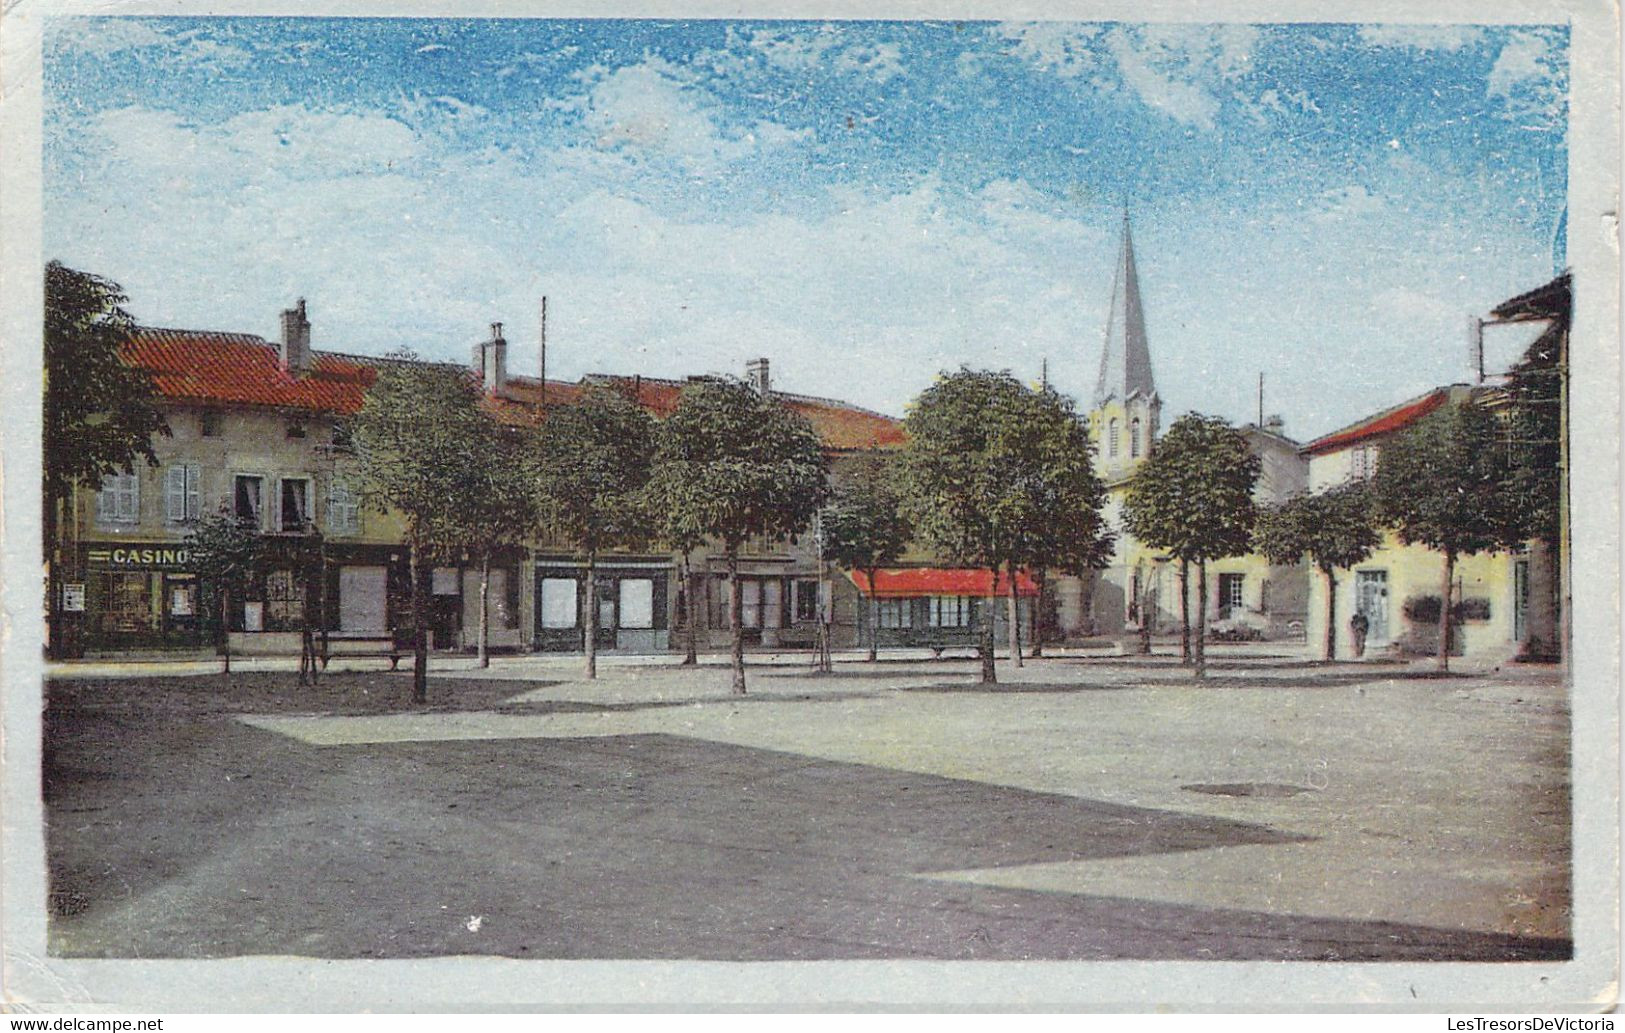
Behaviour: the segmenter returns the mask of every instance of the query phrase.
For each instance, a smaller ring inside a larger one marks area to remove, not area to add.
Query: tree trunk
[[[743,649],[742,608],[742,588],[738,574],[738,545],[729,541],[726,546],[726,556],[729,585],[729,596],[728,615],[731,640],[731,663],[732,669],[731,688],[734,695],[746,695]]]
[[[1179,582],[1181,598],[1180,602],[1181,622],[1181,658],[1184,665],[1189,666],[1193,661],[1189,604],[1189,560],[1182,558],[1180,562]]]
[[[868,606],[869,626],[870,634],[869,638],[868,661],[872,663],[877,661],[879,624],[878,619],[878,597],[875,579],[877,571],[872,568],[866,571],[869,579]]]
[[[481,556],[481,575],[477,653],[478,666],[482,668],[490,667],[489,648],[489,611],[490,553],[487,549]]]
[[[1018,669],[1024,666],[1021,650],[1021,642],[1019,616],[1019,594],[1016,565],[1012,562],[1006,564],[1009,578],[1008,605],[1009,617],[1008,642],[1012,661]]]
[[[1199,593],[1197,626],[1194,631],[1195,676],[1199,679],[1206,678],[1206,663],[1205,648],[1207,605],[1207,577],[1206,560],[1198,562],[1198,587]]]
[[[427,703],[427,662],[428,658],[427,619],[423,587],[423,572],[420,559],[421,547],[414,541],[409,548],[409,570],[411,597],[413,656],[413,680],[412,693],[413,703],[421,705]]]
[[[690,552],[686,550],[682,554],[682,575],[684,586],[684,611],[683,616],[686,626],[686,652],[682,663],[686,666],[697,665],[696,581],[693,575]]]
[[[1029,656],[1036,658],[1042,657],[1046,626],[1045,620],[1047,576],[1043,568],[1034,572],[1034,578],[1038,591],[1034,604],[1034,625]]]
[[[1440,598],[1441,612],[1439,618],[1437,669],[1442,673],[1448,672],[1451,643],[1451,599],[1454,567],[1456,560],[1455,551],[1446,549],[1444,557],[1443,580]]]
[[[584,595],[586,608],[584,623],[584,669],[585,677],[590,680],[596,678],[596,642],[598,627],[598,608],[595,551],[588,550],[586,558]]]
[[[1337,631],[1335,594],[1336,590],[1335,572],[1331,566],[1323,566],[1322,571],[1325,578],[1327,589],[1327,624],[1325,642],[1325,660],[1331,661],[1336,659],[1336,637]]]
[[[228,588],[222,586],[221,593],[221,606],[220,619],[223,667],[222,675],[230,675],[230,645],[229,634],[230,594]]]
[[[981,609],[981,627],[979,631],[980,680],[982,684],[996,684],[997,680],[994,659],[994,645],[995,641],[993,620],[997,598],[996,587],[996,568],[990,568],[990,592],[983,602]]]

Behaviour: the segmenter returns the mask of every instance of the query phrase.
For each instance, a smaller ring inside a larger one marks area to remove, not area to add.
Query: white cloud
[[[1211,130],[1221,105],[1218,89],[1248,73],[1259,33],[1255,27],[1236,25],[1212,26],[1148,25],[1133,28],[1117,27],[1107,36],[1107,47],[1115,58],[1120,76],[1146,105],[1180,122]]]
[[[578,112],[595,145],[601,149],[674,161],[694,173],[709,174],[728,164],[811,137],[808,130],[793,130],[765,119],[738,126],[724,126],[725,114],[714,96],[691,80],[682,70],[657,56],[639,63],[611,70],[595,69],[585,79],[591,84],[586,94],[564,101],[562,107]]]
[[[1478,44],[1484,37],[1483,29],[1469,25],[1424,25],[1377,24],[1359,26],[1359,39],[1368,46],[1451,52]]]
[[[189,65],[210,65],[223,68],[242,68],[253,62],[253,55],[245,48],[213,38],[197,28],[175,33],[161,31],[148,22],[125,17],[69,17],[53,20],[46,38],[55,58],[72,52],[101,58],[126,51],[160,47],[166,49],[164,61]]]
[[[1095,47],[1104,30],[1098,26],[1048,22],[1006,22],[989,28],[989,35],[1010,42],[1009,53],[1030,63],[1040,70],[1049,71],[1063,78],[1098,78],[1103,69],[1103,62]]]
[[[1531,31],[1512,32],[1502,48],[1487,78],[1487,97],[1501,103],[1503,116],[1509,119],[1532,124],[1534,128],[1549,128],[1563,120],[1567,98],[1567,73],[1565,57],[1544,34]]]

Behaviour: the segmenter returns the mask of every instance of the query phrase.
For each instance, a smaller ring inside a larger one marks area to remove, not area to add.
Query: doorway
[[[1383,646],[1389,644],[1389,598],[1387,570],[1363,570],[1356,573],[1356,612],[1364,615],[1368,623],[1367,646]]]

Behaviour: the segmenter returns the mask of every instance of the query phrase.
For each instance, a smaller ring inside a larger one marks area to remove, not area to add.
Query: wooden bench
[[[321,669],[325,672],[331,658],[373,658],[388,659],[390,663],[390,671],[396,671],[401,658],[413,655],[412,647],[400,647],[385,639],[355,640],[338,639],[339,642],[352,641],[363,645],[363,648],[333,650],[332,643],[324,642],[318,657]]]

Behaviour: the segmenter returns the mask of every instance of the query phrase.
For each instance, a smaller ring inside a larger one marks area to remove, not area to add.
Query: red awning
[[[990,593],[990,574],[986,569],[964,568],[898,568],[877,570],[876,574],[877,598],[904,598],[938,596],[965,596],[986,597],[992,593],[1005,598],[1009,591],[1008,576],[1000,573],[994,592]],[[1026,571],[1017,571],[1017,591],[1019,596],[1034,597],[1038,595],[1038,586]],[[855,570],[847,572],[851,581],[865,595],[869,595],[869,581],[867,573]]]

